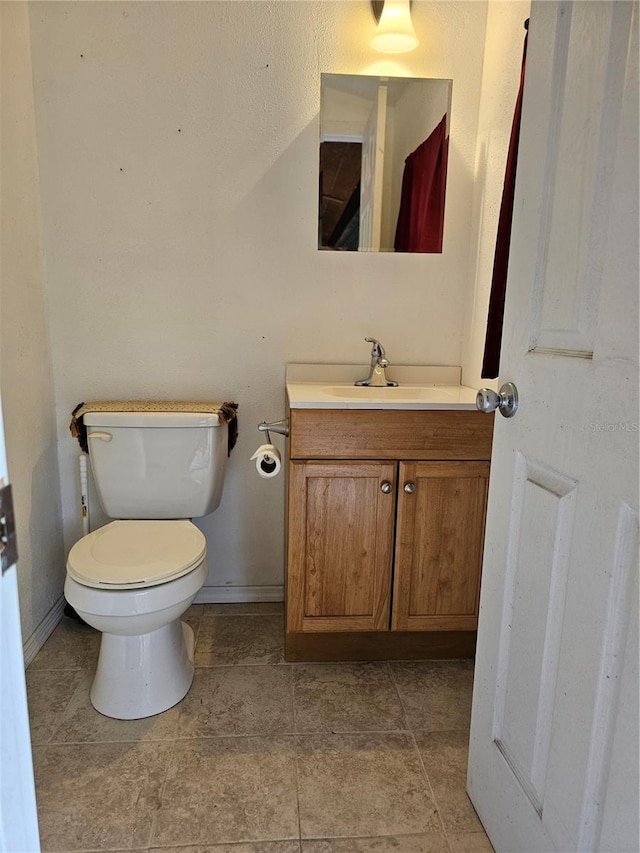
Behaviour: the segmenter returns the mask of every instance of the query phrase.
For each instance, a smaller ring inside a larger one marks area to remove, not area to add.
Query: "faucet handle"
[[[370,337],[364,337],[366,342],[372,343],[372,353],[371,351],[372,358],[385,358],[385,351],[382,345],[379,341],[374,338]]]

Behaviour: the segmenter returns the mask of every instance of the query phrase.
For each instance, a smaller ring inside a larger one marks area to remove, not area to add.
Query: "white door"
[[[363,134],[362,147],[359,236],[359,251],[379,251],[381,243],[383,176],[388,88],[384,85],[379,85],[367,124]]]
[[[8,558],[6,545],[0,554],[2,565],[0,572],[0,828],[0,853],[36,853],[40,852],[26,692],[15,560]],[[0,510],[0,518],[6,517],[8,480],[1,401],[0,402],[0,487],[4,501]]]
[[[519,390],[520,408],[511,420],[497,416],[491,476],[471,736],[468,790],[497,852],[639,851],[638,811],[638,4],[619,2],[536,2],[532,5],[501,366],[501,382],[512,380]]]

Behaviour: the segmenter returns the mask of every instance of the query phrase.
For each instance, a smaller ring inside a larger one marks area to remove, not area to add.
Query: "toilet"
[[[65,597],[82,619],[102,633],[99,658],[90,696],[94,708],[106,716],[121,719],[136,719],[155,715],[175,705],[187,694],[193,679],[194,632],[180,620],[207,578],[207,549],[204,535],[189,519],[212,513],[220,504],[228,450],[228,424],[216,413],[161,411],[87,411],[84,416],[89,457],[98,496],[107,516],[115,520],[83,537],[72,547],[67,562]]]

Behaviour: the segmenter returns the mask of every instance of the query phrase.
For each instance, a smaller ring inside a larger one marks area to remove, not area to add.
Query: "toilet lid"
[[[178,578],[195,568],[206,556],[206,541],[203,533],[188,520],[127,520],[112,522],[82,538],[71,549],[67,563],[67,571],[72,578],[85,586],[114,589],[137,588],[153,586]]]

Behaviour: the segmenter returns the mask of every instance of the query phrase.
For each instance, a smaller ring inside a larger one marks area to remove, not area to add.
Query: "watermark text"
[[[637,422],[627,422],[620,421],[616,422],[592,422],[588,425],[591,432],[628,432],[635,433],[639,431],[639,426]]]

